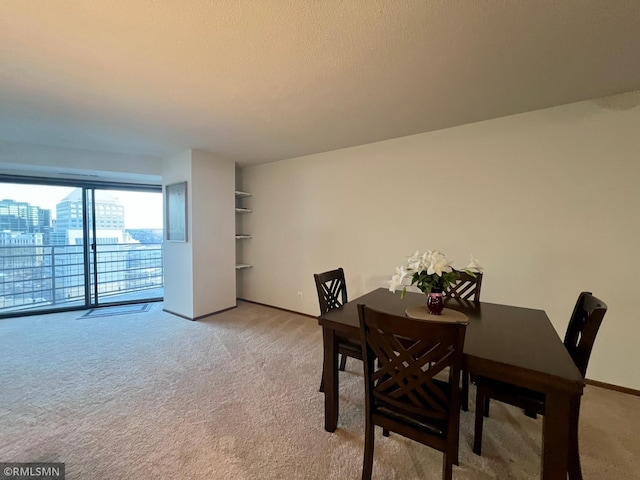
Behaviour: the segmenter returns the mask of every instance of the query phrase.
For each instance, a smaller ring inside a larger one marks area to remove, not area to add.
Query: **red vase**
[[[428,296],[427,302],[427,306],[430,314],[435,315],[440,315],[444,307],[444,301],[443,294],[442,290],[436,289],[432,289]]]

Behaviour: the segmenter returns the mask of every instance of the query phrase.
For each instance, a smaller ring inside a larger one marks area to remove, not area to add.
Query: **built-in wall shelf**
[[[245,198],[253,196],[250,193],[238,190],[235,190],[235,210],[236,214],[252,213],[252,210],[244,205]],[[236,246],[236,271],[247,269],[253,266],[249,264],[243,263],[242,252],[243,248],[242,245],[237,243]],[[236,217],[236,232],[244,232],[244,223],[241,217]],[[250,234],[244,233],[236,233],[235,236],[236,240],[243,240],[252,238]]]

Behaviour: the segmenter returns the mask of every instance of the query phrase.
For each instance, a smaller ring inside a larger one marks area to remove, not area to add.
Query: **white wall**
[[[187,242],[164,241],[164,309],[190,319],[195,319],[236,306],[235,251],[234,231],[235,227],[235,162],[196,150],[189,150],[164,161],[163,185],[187,181]]]
[[[350,299],[383,285],[393,272],[415,249],[440,249],[462,268],[473,253],[485,267],[482,300],[545,309],[559,333],[563,334],[579,291],[591,290],[610,306],[594,349],[587,377],[640,390],[640,350],[636,347],[640,332],[640,296],[636,295],[640,256],[638,252],[640,197],[640,92],[636,92],[346,149],[243,169],[243,188],[253,193],[253,213],[247,219],[247,230],[254,234],[243,253],[254,267],[244,275],[243,296],[247,299],[311,314],[319,313],[312,274],[341,266],[345,268]]]
[[[236,306],[235,234],[235,162],[205,152],[194,150],[192,157],[192,225],[190,229],[192,233],[194,262],[193,261],[194,318]]]
[[[187,242],[181,242],[167,241],[165,232],[165,240],[163,244],[164,266],[164,309],[188,318],[194,318],[193,283],[194,279],[193,268],[193,240],[192,223],[193,213],[191,165],[191,151],[189,150],[163,160],[163,197],[166,185],[187,181]],[[166,199],[162,207],[166,209]],[[163,218],[167,218],[165,209]]]

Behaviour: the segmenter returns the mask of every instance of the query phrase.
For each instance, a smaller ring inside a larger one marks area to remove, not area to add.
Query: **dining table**
[[[492,303],[467,301],[454,298],[445,299],[445,307],[465,314],[469,318],[464,345],[464,368],[471,374],[506,382],[545,394],[546,407],[542,425],[541,480],[566,480],[569,471],[575,472],[578,465],[569,470],[569,443],[572,438],[572,427],[577,431],[578,413],[574,406],[579,403],[584,387],[584,380],[544,310]],[[338,382],[338,340],[342,338],[361,340],[357,305],[361,304],[388,313],[404,316],[407,308],[426,304],[425,294],[408,291],[404,297],[385,288],[378,288],[317,317],[323,333],[325,417],[325,430],[332,433],[338,427],[339,407]]]

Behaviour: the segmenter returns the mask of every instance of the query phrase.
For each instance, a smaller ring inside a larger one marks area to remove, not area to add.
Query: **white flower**
[[[446,259],[440,259],[440,260],[433,258],[427,269],[427,275],[433,275],[434,273],[440,277],[441,277],[443,273],[450,273],[453,269],[451,266],[452,262]]]
[[[475,273],[481,273],[483,272],[483,268],[477,261],[472,254],[470,258],[470,263],[464,269]]]
[[[408,259],[407,264],[408,269],[412,271],[419,271],[423,269],[422,267],[421,269],[423,262],[423,255],[420,254],[418,250],[416,250],[416,252]]]
[[[389,291],[395,293],[395,290],[401,286],[410,285],[408,277],[412,274],[405,270],[403,265],[399,267],[396,267],[396,274],[392,276],[391,280],[387,282],[389,285]]]
[[[427,269],[427,275],[437,274],[438,276],[442,276],[442,272],[447,273],[452,271],[452,261],[447,260],[446,257],[438,252],[431,256],[431,261]]]
[[[436,252],[429,250],[422,255],[422,256],[420,264],[420,270],[423,271],[427,269],[431,264],[433,260],[434,254],[438,252]]]
[[[436,289],[444,290],[454,283],[458,272],[464,271],[453,268],[453,261],[449,260],[442,252],[435,250],[428,250],[423,253],[417,250],[414,254],[408,257],[406,266],[396,267],[396,273],[388,282],[390,292],[394,292],[400,287],[402,287],[403,297],[406,291],[405,287],[410,285],[415,286],[425,293],[429,293],[432,289]],[[464,270],[474,273],[483,273],[483,268],[472,255],[471,260],[468,266]]]

